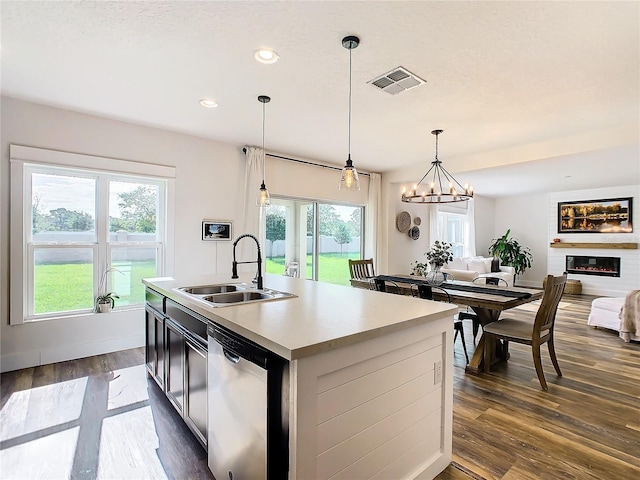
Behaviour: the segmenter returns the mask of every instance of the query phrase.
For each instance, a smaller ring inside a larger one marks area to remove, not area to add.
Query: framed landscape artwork
[[[632,222],[632,197],[627,198],[620,198],[584,201],[564,202],[558,202],[558,233],[629,233],[633,231]]]
[[[202,223],[202,240],[209,241],[230,241],[232,237],[232,221],[226,221],[204,220]]]

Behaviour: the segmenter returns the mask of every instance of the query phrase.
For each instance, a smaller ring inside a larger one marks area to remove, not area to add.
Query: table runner
[[[465,285],[445,282],[437,286],[446,290],[454,290],[467,291],[477,293],[481,293],[511,297],[521,299],[530,298],[532,294],[528,292],[520,292],[480,286],[478,285]],[[378,275],[376,278],[383,280],[405,283],[413,283],[419,285],[424,285],[435,286],[424,280],[419,279],[419,277],[412,278],[387,275]]]

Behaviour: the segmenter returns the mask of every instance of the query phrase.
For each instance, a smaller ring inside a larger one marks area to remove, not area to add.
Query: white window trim
[[[25,206],[27,190],[25,186],[25,166],[31,164],[42,166],[50,165],[59,167],[76,168],[91,171],[166,179],[165,209],[166,213],[165,229],[161,234],[165,241],[164,264],[164,275],[172,275],[174,268],[174,232],[175,167],[79,154],[15,145],[10,145],[11,178],[10,176],[10,208],[10,252],[11,257],[10,274],[10,325],[18,325],[27,323],[27,303],[32,292],[28,293],[28,279],[25,264],[27,260],[27,242],[25,226],[30,224],[29,211]],[[63,313],[55,317],[47,317],[47,319],[68,317],[70,314]]]

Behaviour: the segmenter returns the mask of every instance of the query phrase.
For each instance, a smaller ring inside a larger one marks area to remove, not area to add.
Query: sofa
[[[622,316],[621,312],[625,304],[625,300],[631,300],[633,292],[625,297],[603,297],[597,298],[592,301],[590,313],[587,320],[589,326],[604,328],[618,332],[621,338],[628,342],[629,340],[640,341],[640,334],[638,334],[640,327],[640,319],[636,313],[632,316],[636,317],[630,319],[632,324],[631,328],[626,328],[622,332]]]
[[[463,257],[455,258],[450,262],[446,264],[441,268],[441,272],[451,275],[455,280],[468,281],[472,281],[477,278],[495,277],[505,280],[510,287],[514,286],[515,269],[510,266],[499,266],[499,271],[492,272],[492,264],[493,258],[477,256],[475,257]],[[475,283],[483,283],[481,279]]]

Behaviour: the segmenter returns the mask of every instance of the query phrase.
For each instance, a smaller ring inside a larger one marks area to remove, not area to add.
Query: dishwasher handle
[[[237,364],[240,360],[240,356],[236,355],[235,355],[226,349],[227,348],[222,347],[223,353],[226,359],[230,361],[232,363]]]
[[[231,362],[236,363],[242,358],[264,369],[268,369],[270,354],[266,349],[237,334],[221,327],[215,324],[208,324],[208,335],[222,347],[225,357]]]

